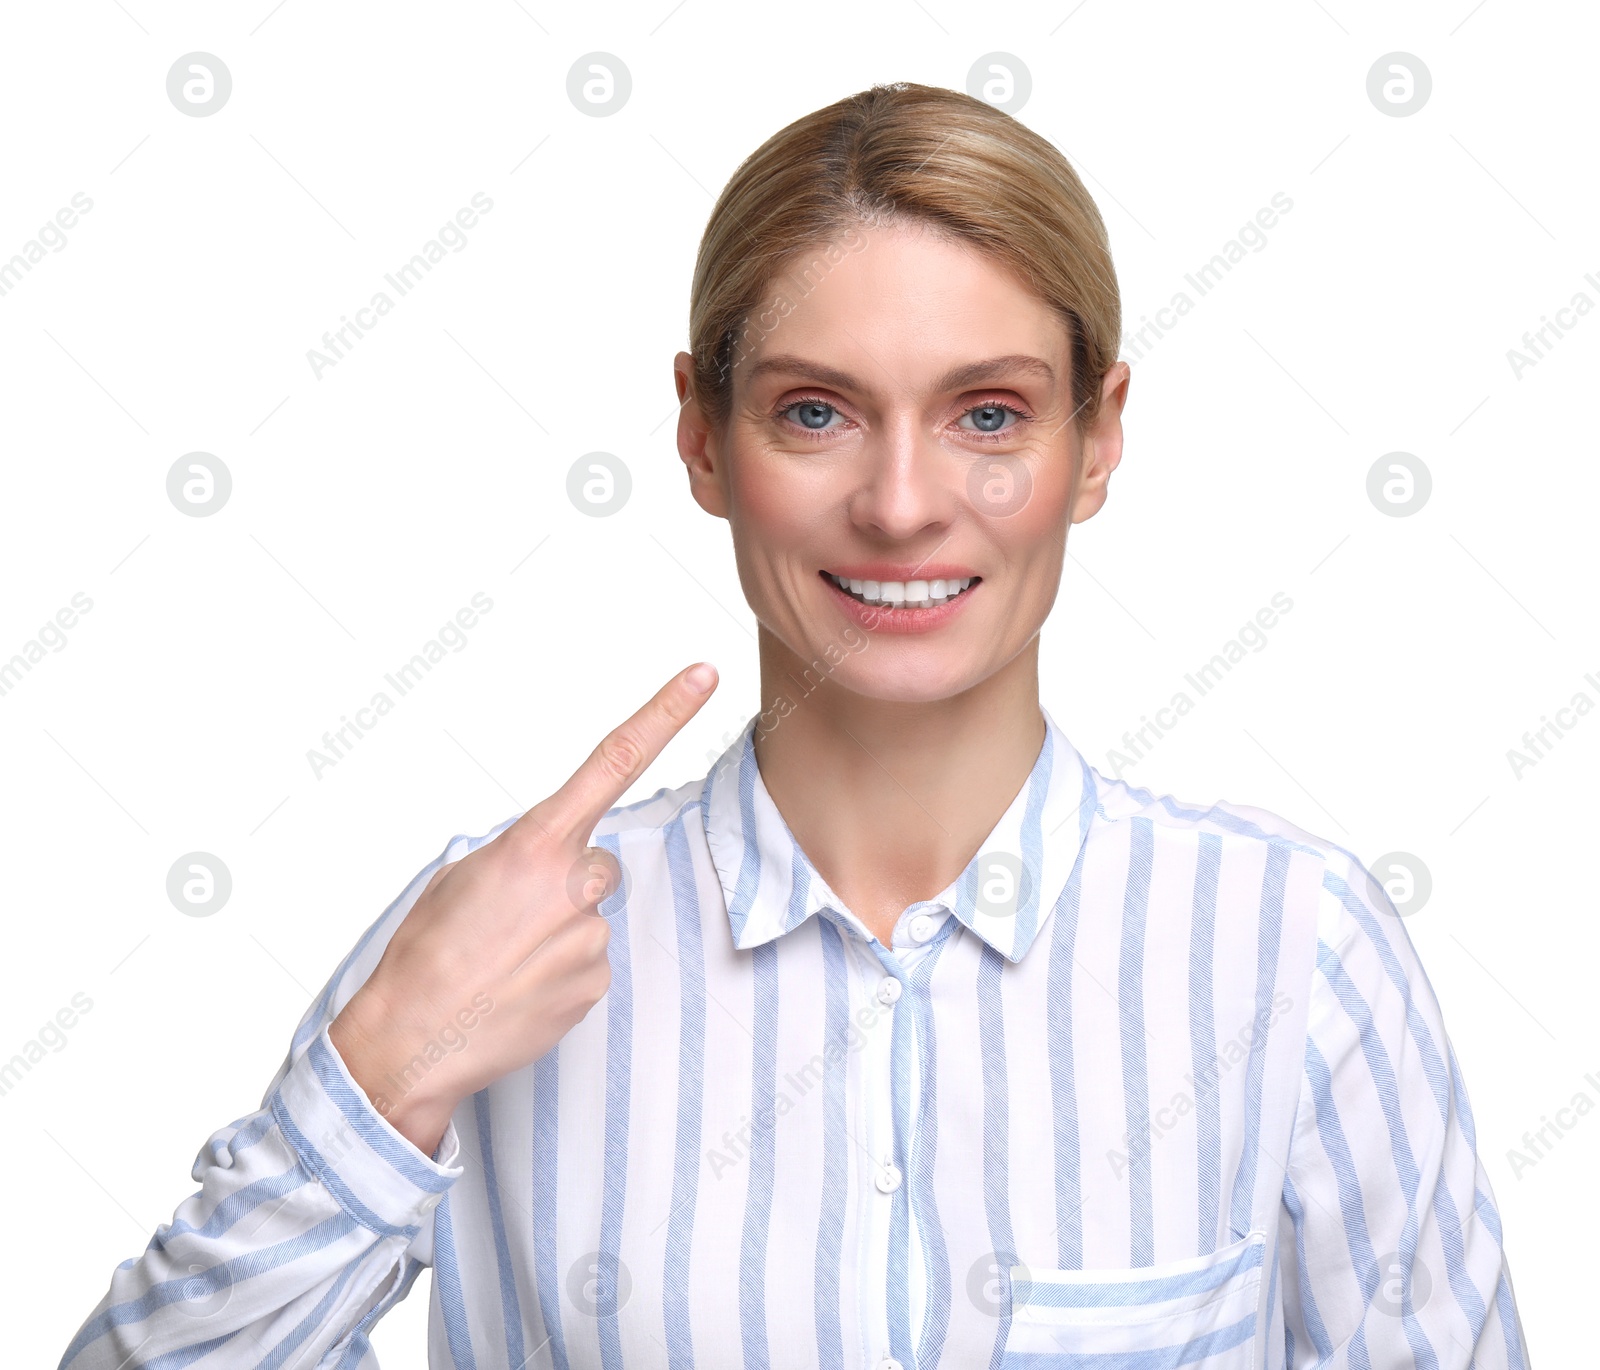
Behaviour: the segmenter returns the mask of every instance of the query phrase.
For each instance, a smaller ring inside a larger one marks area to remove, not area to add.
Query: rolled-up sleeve
[[[1381,886],[1353,856],[1340,852],[1325,865],[1301,1089],[1284,1186],[1284,1307],[1289,1366],[1434,1367],[1438,1370],[1525,1370],[1525,1352],[1492,1187],[1479,1157],[1468,1098],[1437,1001],[1402,920]]]

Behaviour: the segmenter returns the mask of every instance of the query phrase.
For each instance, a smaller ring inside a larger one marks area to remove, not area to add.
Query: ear
[[[1083,436],[1079,484],[1071,510],[1071,522],[1078,523],[1088,519],[1102,507],[1106,499],[1110,474],[1120,462],[1123,445],[1122,415],[1132,371],[1126,362],[1116,361],[1103,377],[1099,414],[1090,430]]]
[[[681,351],[674,357],[674,380],[680,406],[677,427],[677,447],[688,474],[692,495],[704,510],[718,517],[727,518],[727,499],[723,480],[724,470],[716,432],[705,416],[694,393],[693,358],[687,351]]]

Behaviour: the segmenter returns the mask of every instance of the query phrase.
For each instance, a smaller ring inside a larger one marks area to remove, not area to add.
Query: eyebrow
[[[1038,376],[1053,385],[1056,379],[1054,369],[1044,360],[1027,354],[1011,354],[964,364],[951,369],[935,382],[934,389],[940,392],[968,387],[1020,372]],[[747,371],[747,383],[752,384],[761,376],[775,372],[807,375],[817,381],[837,389],[861,391],[867,387],[847,372],[791,354],[780,354],[764,358]]]

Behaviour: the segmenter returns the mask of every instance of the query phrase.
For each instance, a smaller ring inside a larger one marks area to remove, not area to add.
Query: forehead
[[[1007,356],[1033,356],[1049,362],[1059,386],[1068,379],[1070,339],[1064,319],[1008,268],[974,246],[921,224],[863,227],[837,241],[798,253],[769,286],[763,308],[748,322],[735,373],[735,386],[765,391],[797,381],[791,366],[772,371],[769,363],[787,358],[805,358],[855,377],[868,389],[934,389],[935,383],[975,360]]]

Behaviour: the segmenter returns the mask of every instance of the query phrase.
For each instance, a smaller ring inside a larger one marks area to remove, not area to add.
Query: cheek
[[[779,534],[785,523],[785,511],[792,509],[792,500],[786,496],[780,468],[759,456],[734,461],[731,465],[729,484],[735,511],[740,524],[767,535]]]
[[[790,585],[808,550],[817,540],[815,498],[793,467],[780,459],[760,453],[742,453],[729,465],[729,524],[737,568],[747,601],[762,614],[791,597]]]
[[[1068,527],[1072,489],[1070,455],[1063,453],[1051,453],[1031,467],[1032,484],[1027,499],[1011,516],[990,521],[995,537],[1015,556],[1021,558],[1043,554],[1061,557],[1064,531]]]
[[[746,539],[771,548],[804,544],[825,532],[830,510],[837,508],[837,493],[827,488],[826,473],[793,454],[756,451],[741,452],[729,463],[729,483],[734,529]]]

